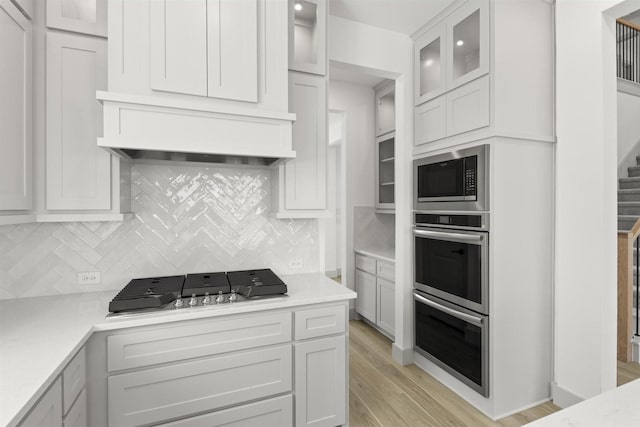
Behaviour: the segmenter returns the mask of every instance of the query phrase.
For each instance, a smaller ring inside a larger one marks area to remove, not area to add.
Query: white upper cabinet
[[[150,83],[152,89],[185,94],[254,102],[258,102],[258,35],[257,0],[203,0],[187,1],[164,0],[149,2],[150,36]]]
[[[395,130],[395,82],[389,82],[376,88],[375,100],[376,104],[376,136],[384,135]]]
[[[415,104],[418,105],[479,77],[489,72],[489,0],[469,0],[440,22],[416,38],[414,46],[415,92]]]
[[[326,75],[327,59],[327,0],[289,0],[289,68],[292,70],[322,75]]]
[[[0,69],[0,210],[28,210],[32,208],[32,25],[22,13],[8,0],[0,0],[0,50],[2,54]]]
[[[47,0],[46,9],[46,27],[86,34],[105,37],[107,36],[107,24],[106,20],[107,8],[107,0]]]
[[[106,41],[82,36],[57,33],[48,33],[47,37],[46,158],[46,209],[51,210],[111,210],[111,154],[97,146],[96,141],[102,130],[102,106],[95,98],[96,90],[106,88]]]

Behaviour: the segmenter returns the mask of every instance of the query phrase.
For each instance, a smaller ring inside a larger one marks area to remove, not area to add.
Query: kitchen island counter
[[[66,365],[94,332],[237,314],[247,313],[348,300],[356,297],[354,292],[318,273],[281,276],[288,288],[288,296],[233,304],[128,315],[106,318],[109,302],[118,291],[28,298],[0,301],[0,426],[16,426],[27,412],[60,374]]]

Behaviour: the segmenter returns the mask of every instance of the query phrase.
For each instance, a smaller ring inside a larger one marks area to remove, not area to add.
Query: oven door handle
[[[467,322],[479,327],[482,327],[484,320],[480,318],[464,313],[458,311],[445,306],[441,304],[426,298],[414,292],[414,300],[418,301],[433,308],[443,312],[459,319]]]
[[[439,240],[455,241],[456,242],[477,244],[481,243],[484,238],[483,235],[455,233],[426,230],[418,229],[414,228],[413,232],[415,236],[419,237],[423,237],[432,238]]]

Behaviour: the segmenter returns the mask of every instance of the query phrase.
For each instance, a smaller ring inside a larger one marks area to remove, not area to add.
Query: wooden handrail
[[[640,219],[638,219],[630,231],[618,231],[618,286],[617,290],[618,302],[617,333],[617,359],[623,362],[628,362],[632,360],[632,352],[631,339],[633,332],[632,320],[633,306],[633,248],[634,242],[640,234]]]
[[[615,21],[621,24],[634,29],[640,31],[640,25],[633,22],[625,19],[623,18],[619,18]]]

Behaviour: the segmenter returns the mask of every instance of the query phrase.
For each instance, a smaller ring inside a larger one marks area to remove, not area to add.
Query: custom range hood
[[[281,159],[295,158],[295,153],[292,149],[292,125],[296,114],[261,109],[224,106],[224,108],[203,101],[166,99],[160,97],[97,91],[97,99],[103,104],[104,136],[98,139],[98,146],[108,149],[120,156],[131,159],[148,159],[258,165],[268,165]]]

